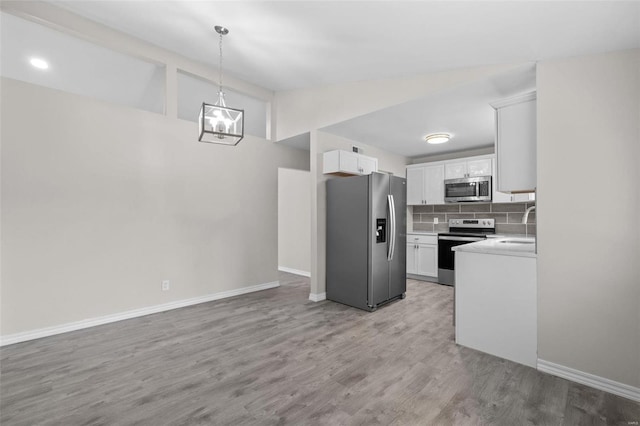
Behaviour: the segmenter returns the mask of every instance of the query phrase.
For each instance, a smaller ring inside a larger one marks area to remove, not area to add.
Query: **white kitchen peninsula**
[[[537,361],[537,296],[535,238],[498,238],[454,247],[456,264],[455,305],[456,343],[535,368]]]

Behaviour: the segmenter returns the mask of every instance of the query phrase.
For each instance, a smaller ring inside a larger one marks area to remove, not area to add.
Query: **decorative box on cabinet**
[[[492,103],[491,106],[496,110],[496,153],[497,175],[494,181],[497,190],[504,193],[533,192],[536,186],[536,92],[534,91],[519,96]]]
[[[378,171],[378,161],[376,158],[365,156],[361,154],[341,150],[327,151],[323,155],[323,173],[326,174],[349,175],[366,175]]]

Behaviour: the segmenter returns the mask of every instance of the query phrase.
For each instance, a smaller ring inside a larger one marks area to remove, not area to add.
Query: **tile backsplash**
[[[536,204],[532,202],[504,203],[461,203],[437,205],[423,205],[409,206],[409,210],[412,214],[413,222],[413,231],[434,232],[448,232],[448,219],[474,219],[491,218],[495,219],[496,233],[501,234],[518,234],[532,236],[536,236],[536,220],[535,209],[530,213],[526,225],[521,223],[526,209]],[[434,224],[434,218],[438,218],[438,223]]]

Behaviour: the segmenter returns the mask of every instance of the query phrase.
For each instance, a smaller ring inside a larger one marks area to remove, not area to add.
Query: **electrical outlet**
[[[438,217],[434,217],[433,222],[434,224],[438,224],[439,222],[439,221]]]
[[[166,291],[170,290],[170,281],[168,280],[163,280],[161,286],[162,291]]]

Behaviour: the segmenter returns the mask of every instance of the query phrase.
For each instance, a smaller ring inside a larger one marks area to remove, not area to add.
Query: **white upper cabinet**
[[[418,167],[416,168],[407,168],[407,205],[419,205],[425,203],[425,193],[424,195],[425,188],[424,167]]]
[[[376,158],[368,157],[363,155],[355,154],[358,155],[358,166],[362,174],[368,175],[374,172],[378,171],[378,161]]]
[[[445,179],[451,179],[462,178],[466,176],[467,170],[467,165],[465,160],[461,162],[453,162],[445,164]]]
[[[378,159],[351,152],[341,150],[327,151],[323,155],[323,173],[328,174],[328,173],[342,175],[363,175],[370,174],[378,170]]]
[[[495,186],[498,191],[507,193],[522,192],[533,192],[536,187],[536,92],[531,92],[520,96],[493,103],[491,106],[496,110],[496,152],[497,174],[495,180]]]
[[[407,168],[407,205],[436,204],[444,204],[444,165],[441,165],[413,167]]]
[[[444,204],[444,180],[478,176],[492,176],[492,202],[497,203],[522,202],[535,200],[535,193],[506,193],[498,190],[496,175],[497,162],[494,155],[480,156],[415,165],[407,166],[407,205]]]
[[[467,177],[484,176],[492,176],[492,158],[485,158],[483,159],[471,160],[467,161]]]
[[[505,203],[514,201],[514,197],[510,194],[505,193],[497,191],[496,176],[496,162],[494,157],[492,169],[492,200],[493,203]]]
[[[425,204],[444,204],[444,166],[440,165],[430,166],[425,167]]]
[[[525,202],[531,201],[535,201],[535,193],[518,193],[512,194],[498,191],[495,183],[496,179],[496,162],[494,158],[493,165],[493,187],[492,202],[495,203]]]
[[[483,159],[466,160],[446,162],[445,167],[445,179],[452,179],[479,176],[488,176],[492,175],[492,162],[491,158],[481,158]]]

